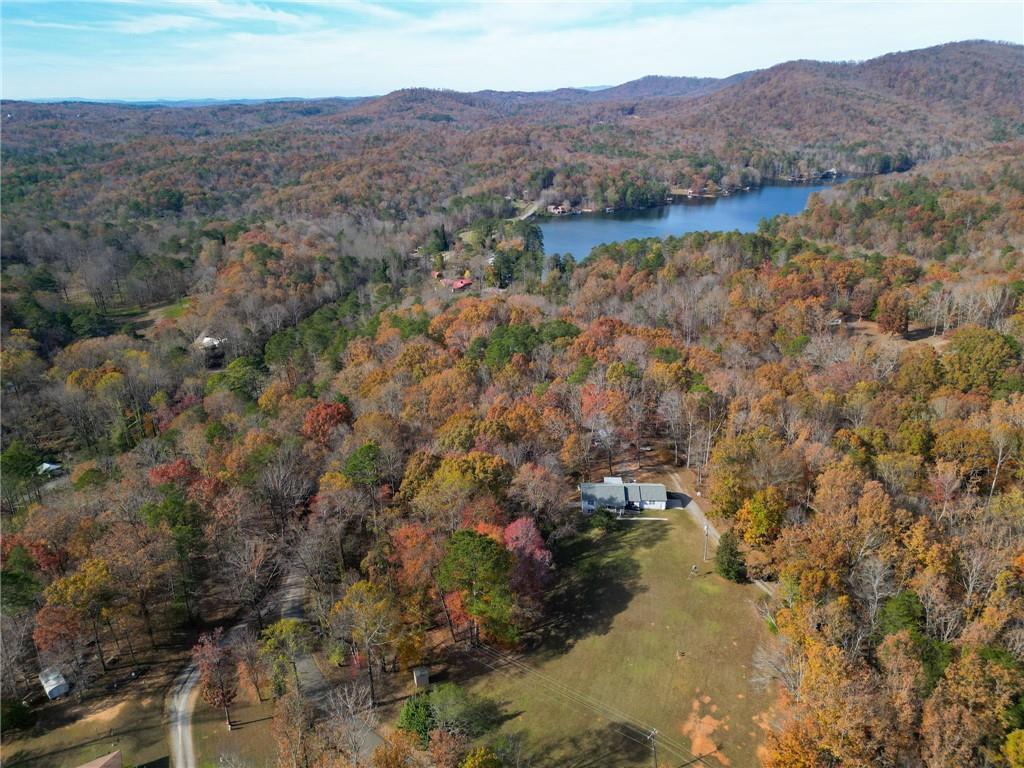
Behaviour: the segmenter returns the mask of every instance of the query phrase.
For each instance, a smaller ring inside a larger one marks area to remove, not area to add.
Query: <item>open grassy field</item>
[[[740,767],[757,765],[756,751],[764,733],[760,725],[772,695],[748,683],[752,654],[767,632],[752,607],[762,594],[753,586],[732,584],[712,573],[712,563],[701,563],[702,531],[684,509],[652,513],[670,520],[622,522],[609,531],[589,533],[558,554],[562,572],[554,599],[554,618],[531,637],[533,649],[515,657],[542,677],[486,653],[480,654],[481,674],[470,683],[477,693],[498,699],[508,718],[501,727],[501,735],[522,734],[540,766],[651,765],[650,749],[624,721],[640,722],[659,730],[659,765],[685,765],[686,749],[707,756],[707,764]],[[691,579],[687,574],[692,564],[700,565],[700,575]]]
[[[27,738],[20,738],[9,743],[5,736],[2,765],[14,768],[71,768],[116,750],[122,750],[126,765],[151,768],[166,768],[169,764],[165,725],[162,720],[162,701],[160,697],[153,697],[134,702],[123,701],[74,723]]]

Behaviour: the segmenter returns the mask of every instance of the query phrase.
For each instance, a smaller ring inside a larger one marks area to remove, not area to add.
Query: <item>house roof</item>
[[[619,478],[605,478],[605,482],[599,483],[585,483],[580,485],[582,498],[584,502],[595,506],[620,507],[628,503],[639,504],[643,502],[667,502],[667,495],[665,486],[661,484],[643,483],[625,483]]]
[[[639,483],[637,486],[640,492],[642,500],[647,501],[667,501],[667,494],[665,486],[661,484]]]
[[[585,483],[580,485],[583,501],[596,507],[621,507],[625,505],[626,499],[623,485],[619,484],[593,483]]]
[[[122,768],[123,763],[122,758],[122,753],[118,750],[84,764],[77,767],[80,768]]]
[[[41,671],[39,675],[39,680],[44,686],[48,688],[53,686],[66,684],[66,680],[60,671],[58,667],[52,666]]]

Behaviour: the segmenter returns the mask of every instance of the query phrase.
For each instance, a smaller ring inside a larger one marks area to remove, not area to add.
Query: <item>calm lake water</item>
[[[588,256],[592,248],[598,245],[636,238],[663,237],[697,231],[729,231],[752,232],[756,230],[761,219],[781,214],[796,214],[804,209],[811,193],[828,188],[829,184],[796,184],[765,187],[711,200],[687,200],[651,209],[622,211],[608,214],[598,213],[559,217],[544,222],[540,225],[543,233],[545,254],[572,253],[578,261]]]

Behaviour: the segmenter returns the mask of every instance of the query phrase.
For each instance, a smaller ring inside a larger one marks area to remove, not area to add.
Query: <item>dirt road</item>
[[[175,768],[196,768],[196,763],[192,736],[191,719],[194,702],[195,687],[199,678],[199,673],[195,664],[190,663],[179,675],[174,684],[174,693],[171,699],[170,710],[170,733],[171,765]]]

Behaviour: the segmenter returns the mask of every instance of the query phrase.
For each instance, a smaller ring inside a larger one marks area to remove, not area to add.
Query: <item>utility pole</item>
[[[653,764],[654,768],[658,768],[658,763],[656,747],[656,737],[658,733],[656,729],[652,729],[652,730],[648,735],[648,739],[651,745]]]
[[[706,562],[708,558],[708,548],[709,528],[706,522],[704,525],[704,537],[703,556],[703,560]]]

